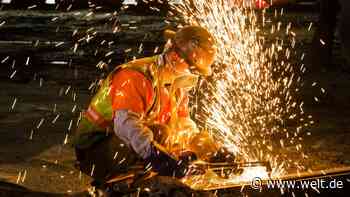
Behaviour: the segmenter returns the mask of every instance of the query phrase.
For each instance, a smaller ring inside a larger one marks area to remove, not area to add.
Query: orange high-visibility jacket
[[[156,79],[152,71],[153,70],[158,68],[162,63],[159,56],[152,57],[135,60],[120,66],[114,71],[103,81],[99,90],[90,103],[88,109],[84,112],[76,133],[74,144],[82,148],[92,144],[105,136],[106,136],[106,129],[112,126],[112,120],[116,110],[126,109],[144,116],[148,115],[150,111],[156,107],[156,97],[160,96],[160,110],[155,120],[163,124],[167,124],[171,117],[171,103],[168,89],[165,87],[156,87]],[[181,99],[180,107],[176,110],[179,117],[185,117],[189,116],[188,105],[189,100],[187,95],[184,95]],[[159,88],[160,95],[157,95],[157,88]]]

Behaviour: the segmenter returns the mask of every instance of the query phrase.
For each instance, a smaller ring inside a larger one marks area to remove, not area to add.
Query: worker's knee
[[[104,180],[112,174],[125,172],[128,168],[136,163],[138,159],[137,155],[128,147],[122,143],[122,141],[115,136],[112,135],[99,142],[94,144],[87,148],[82,149],[76,148],[76,155],[77,161],[76,165],[83,173],[88,175],[92,177],[96,180]]]

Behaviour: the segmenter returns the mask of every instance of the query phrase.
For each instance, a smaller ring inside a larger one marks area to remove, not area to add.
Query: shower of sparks
[[[284,36],[288,38],[291,44],[288,48],[286,40],[273,35],[282,32],[281,23],[269,24],[264,10],[260,11],[238,5],[226,0],[183,0],[181,5],[174,6],[183,16],[187,23],[206,27],[216,38],[218,50],[218,56],[214,74],[210,80],[202,81],[198,90],[199,101],[195,118],[203,127],[208,128],[213,137],[219,140],[229,149],[237,155],[237,159],[244,162],[263,161],[270,162],[272,169],[271,176],[278,176],[284,174],[288,168],[303,170],[303,166],[294,159],[290,157],[291,153],[303,159],[307,156],[301,151],[302,130],[310,125],[303,111],[303,102],[299,100],[295,96],[300,85],[299,69],[290,63],[289,59],[295,46],[295,34],[291,29],[291,24],[286,25]]]

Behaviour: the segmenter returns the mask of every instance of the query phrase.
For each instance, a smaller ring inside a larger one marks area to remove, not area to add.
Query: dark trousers
[[[130,167],[141,161],[135,152],[124,144],[116,135],[111,135],[98,142],[94,144],[87,148],[82,149],[76,148],[76,155],[78,163],[77,164],[81,171],[86,174],[92,177],[98,181],[105,181],[109,177],[121,173],[126,173]]]

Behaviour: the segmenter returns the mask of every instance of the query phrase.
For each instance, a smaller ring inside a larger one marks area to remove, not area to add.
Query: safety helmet
[[[217,51],[214,38],[206,29],[199,26],[186,26],[175,33],[173,40],[173,46],[175,50],[180,56],[182,58],[190,65],[190,69],[195,69],[201,74],[206,76],[211,75],[211,65],[214,61],[216,55],[216,51]]]

